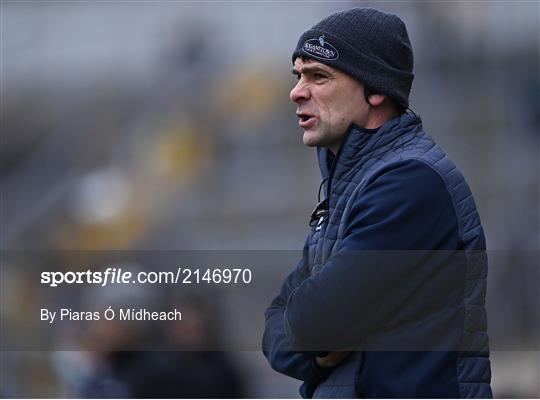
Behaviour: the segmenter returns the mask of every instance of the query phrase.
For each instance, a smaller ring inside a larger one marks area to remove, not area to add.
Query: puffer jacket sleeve
[[[272,301],[265,314],[266,321],[262,344],[263,352],[273,369],[286,375],[303,381],[309,383],[316,383],[325,379],[331,371],[327,369],[321,369],[315,363],[315,356],[326,354],[321,352],[302,352],[294,351],[292,346],[285,333],[283,324],[285,307],[290,294],[309,276],[308,265],[308,250],[307,241],[303,251],[303,256],[296,268],[289,275],[284,282],[281,288],[279,295]]]
[[[296,350],[353,350],[371,332],[390,320],[391,316],[405,304],[412,307],[408,301],[412,295],[427,289],[438,296],[455,296],[450,291],[459,286],[457,274],[437,280],[434,276],[433,264],[404,259],[401,252],[396,252],[396,263],[381,264],[381,251],[375,252],[371,250],[403,250],[457,249],[459,245],[458,222],[449,193],[444,182],[437,172],[419,160],[409,160],[396,163],[379,172],[357,195],[351,209],[344,237],[336,254],[330,257],[321,271],[289,286],[292,291],[288,297],[284,319],[285,336],[281,340],[291,342]],[[429,299],[424,298],[420,307],[429,307]],[[410,313],[415,316],[420,312],[419,308]],[[393,253],[388,251],[384,255]]]

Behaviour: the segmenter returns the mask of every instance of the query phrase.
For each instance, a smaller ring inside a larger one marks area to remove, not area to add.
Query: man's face
[[[308,146],[322,146],[327,147],[336,154],[348,127],[352,122],[364,127],[369,107],[364,97],[363,85],[358,81],[340,71],[319,62],[308,59],[303,60],[298,57],[294,63],[293,72],[298,78],[298,82],[290,93],[290,99],[297,104],[297,113],[300,127],[304,130],[303,139],[304,144]]]

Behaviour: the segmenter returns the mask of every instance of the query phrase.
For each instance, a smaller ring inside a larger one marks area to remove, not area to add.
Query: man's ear
[[[368,103],[372,106],[379,106],[383,103],[387,96],[383,94],[371,94],[367,96]]]

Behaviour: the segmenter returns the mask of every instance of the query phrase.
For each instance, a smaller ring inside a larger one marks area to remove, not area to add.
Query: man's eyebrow
[[[292,70],[292,74],[296,75],[300,75],[302,73],[307,73],[322,72],[324,73],[331,74],[331,71],[329,71],[322,67],[318,66],[305,66],[299,71],[298,69],[294,68]]]

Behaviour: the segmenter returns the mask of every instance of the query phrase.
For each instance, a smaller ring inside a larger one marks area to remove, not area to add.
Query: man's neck
[[[378,129],[387,122],[392,119],[400,115],[400,112],[393,105],[389,104],[387,108],[374,110],[375,112],[369,114],[366,122],[363,128],[372,129]]]
[[[387,122],[392,119],[402,114],[393,108],[387,112],[380,112],[370,116],[367,122],[363,125],[358,125],[365,129],[371,129],[376,130],[382,126]],[[328,146],[329,151],[333,153],[335,157],[338,152],[342,143],[343,143],[344,139],[341,142],[331,146]]]

